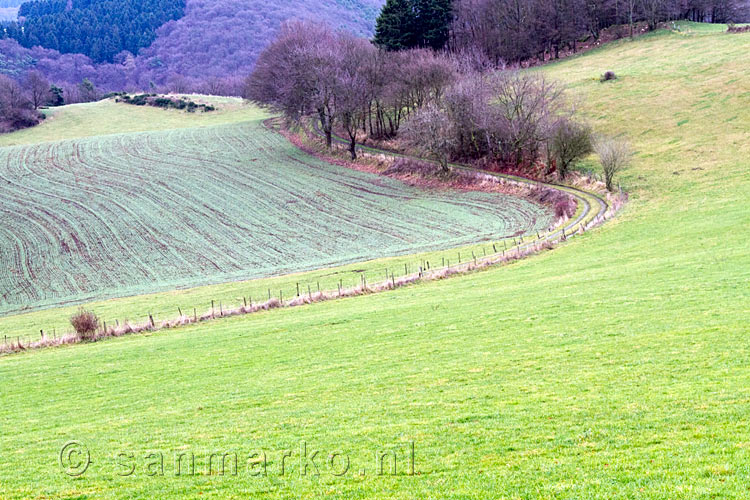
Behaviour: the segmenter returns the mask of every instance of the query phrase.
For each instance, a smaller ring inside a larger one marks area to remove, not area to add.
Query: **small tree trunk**
[[[332,148],[332,132],[330,128],[325,129],[326,141],[326,145],[328,149]]]
[[[324,109],[320,109],[318,110],[321,127],[325,133],[326,141],[326,145],[329,150],[332,146],[332,123],[330,119],[328,119]]]

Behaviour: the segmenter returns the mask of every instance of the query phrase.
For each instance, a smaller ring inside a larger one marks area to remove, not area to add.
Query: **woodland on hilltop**
[[[88,56],[95,62],[111,62],[118,53],[125,51],[135,54],[142,48],[150,45],[156,38],[156,29],[168,21],[178,19],[184,15],[185,0],[35,0],[21,4],[18,14],[20,21],[7,24],[4,28],[4,36],[15,39],[25,48],[39,46],[65,53],[79,53]]]
[[[750,20],[750,0],[482,0],[319,0],[312,2],[300,0],[272,3],[254,0],[36,0],[22,4],[20,21],[6,24],[0,43],[0,73],[21,81],[29,70],[37,70],[64,89],[67,102],[75,102],[93,93],[80,90],[84,79],[101,95],[110,91],[149,92],[193,92],[227,95],[241,95],[244,78],[251,72],[260,54],[275,38],[286,20],[315,20],[338,30],[371,39],[378,48],[393,52],[415,48],[450,51],[471,64],[497,67],[523,65],[555,58],[595,44],[609,26],[606,39],[629,36],[635,22],[654,29],[663,21],[679,19],[718,22]],[[12,4],[18,0],[0,0]]]
[[[377,21],[374,43],[387,50],[399,50],[418,47],[445,48],[466,54],[480,53],[495,65],[519,63],[534,58],[544,60],[547,53],[556,59],[562,50],[576,50],[579,43],[590,39],[598,40],[603,29],[616,25],[625,25],[619,36],[632,36],[634,23],[645,22],[650,30],[656,29],[659,23],[670,20],[685,19],[704,22],[728,23],[741,21],[750,18],[750,2],[742,0],[469,0],[388,0]]]
[[[242,86],[237,84],[251,69],[260,52],[276,35],[281,24],[288,19],[315,19],[360,36],[372,37],[376,17],[382,5],[382,0],[335,0],[268,2],[257,0],[112,0],[98,2],[70,0],[73,6],[92,5],[95,10],[106,4],[111,13],[95,22],[84,20],[74,29],[67,30],[69,21],[91,13],[89,9],[74,9],[70,12],[39,18],[39,23],[57,22],[43,33],[34,28],[29,36],[16,34],[20,41],[9,35],[28,22],[33,28],[38,21],[25,20],[19,24],[6,24],[7,34],[0,41],[0,73],[20,80],[29,69],[39,69],[51,80],[67,88],[78,85],[85,77],[103,91],[147,91],[175,89],[238,95]],[[119,14],[127,4],[135,17],[131,20]],[[130,26],[146,27],[148,32],[135,36]],[[174,15],[180,2],[184,4],[184,15]],[[167,12],[147,12],[161,5],[166,6]],[[34,36],[41,37],[39,44],[29,43]]]

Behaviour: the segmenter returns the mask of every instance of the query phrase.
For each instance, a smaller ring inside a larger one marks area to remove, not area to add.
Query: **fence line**
[[[451,264],[448,250],[441,253],[441,266],[436,267],[428,260],[422,260],[412,269],[407,261],[404,265],[404,274],[397,276],[394,269],[385,267],[385,281],[369,284],[366,271],[359,272],[359,284],[355,281],[351,288],[344,287],[343,278],[339,280],[336,290],[322,291],[319,280],[315,281],[317,292],[312,292],[312,282],[295,282],[297,297],[284,301],[283,288],[279,290],[277,299],[268,288],[268,300],[263,303],[253,302],[252,297],[242,297],[243,305],[235,309],[225,309],[222,301],[218,302],[218,318],[247,314],[278,308],[293,307],[332,299],[348,297],[394,289],[421,281],[429,281],[469,272],[505,262],[513,261],[553,246],[576,234],[580,234],[607,220],[607,212],[598,214],[589,220],[583,218],[566,227],[564,223],[551,226],[543,234],[536,230],[536,239],[524,240],[523,236],[503,238],[492,242],[477,244],[471,251],[471,260],[462,259],[461,250],[456,250],[457,264]],[[181,307],[177,306],[178,318],[170,321],[162,321],[159,326],[150,312],[145,323],[134,325],[127,320],[121,323],[116,318],[114,327],[108,326],[105,319],[94,340],[144,331],[151,331],[198,323],[217,318],[216,301],[212,299],[209,312],[200,316],[194,306],[192,317],[184,315]],[[41,329],[39,340],[34,341],[32,335],[22,335],[9,337],[4,335],[0,353],[16,352],[21,350],[72,343],[80,341],[74,333],[57,335],[54,328],[52,338]],[[478,247],[483,251],[481,257],[475,253]],[[492,254],[487,252],[487,246],[492,247]],[[307,286],[306,295],[301,285]],[[509,240],[515,243],[508,248]],[[502,241],[503,249],[498,247]]]

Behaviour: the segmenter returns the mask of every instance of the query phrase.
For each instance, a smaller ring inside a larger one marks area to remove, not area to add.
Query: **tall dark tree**
[[[412,48],[430,48],[436,50],[442,49],[448,43],[450,27],[453,17],[453,0],[388,0],[376,22],[376,35],[374,40],[375,44],[387,50],[402,50]]]
[[[392,51],[397,50],[402,50],[417,46],[419,42],[419,36],[416,30],[417,19],[415,10],[413,4],[413,0],[387,0],[376,22],[376,31],[374,43],[384,49]]]
[[[0,32],[0,37],[14,38],[24,47],[40,46],[66,53],[84,53],[97,62],[112,61],[115,55],[125,50],[135,54],[142,48],[150,45],[156,38],[156,29],[168,21],[179,19],[184,15],[185,0],[77,0],[73,1],[63,0],[34,0],[22,4],[19,10],[19,22],[5,23]]]
[[[417,31],[421,36],[419,43],[419,47],[431,48],[435,50],[439,50],[446,46],[449,38],[449,31],[453,18],[453,9],[452,0],[416,0],[415,3],[417,16],[416,21]]]
[[[65,104],[64,97],[64,90],[60,87],[55,84],[51,85],[49,90],[50,94],[50,98],[49,105],[52,106],[61,106]]]

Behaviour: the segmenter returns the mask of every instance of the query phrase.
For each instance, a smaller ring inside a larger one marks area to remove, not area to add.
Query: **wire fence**
[[[380,272],[366,271],[356,272],[357,277],[352,280],[339,279],[335,289],[322,289],[320,280],[310,281],[300,280],[279,288],[277,292],[269,287],[265,298],[242,296],[239,305],[226,305],[220,300],[212,300],[207,311],[199,314],[197,306],[183,311],[182,307],[177,307],[177,317],[159,322],[152,313],[148,313],[144,322],[136,324],[126,321],[104,319],[92,340],[166,328],[170,328],[243,314],[247,314],[279,308],[293,307],[323,301],[391,290],[418,282],[436,280],[519,259],[555,245],[606,221],[610,215],[607,209],[601,209],[590,218],[584,212],[576,220],[530,234],[514,236],[479,244],[469,250],[443,251],[439,262],[426,259],[403,264],[403,268],[385,267]],[[20,350],[79,342],[81,338],[72,332],[59,332],[54,328],[50,331],[40,330],[38,334],[15,335],[9,336],[1,333],[0,353],[16,352]],[[295,290],[290,296],[284,296],[284,289]]]

